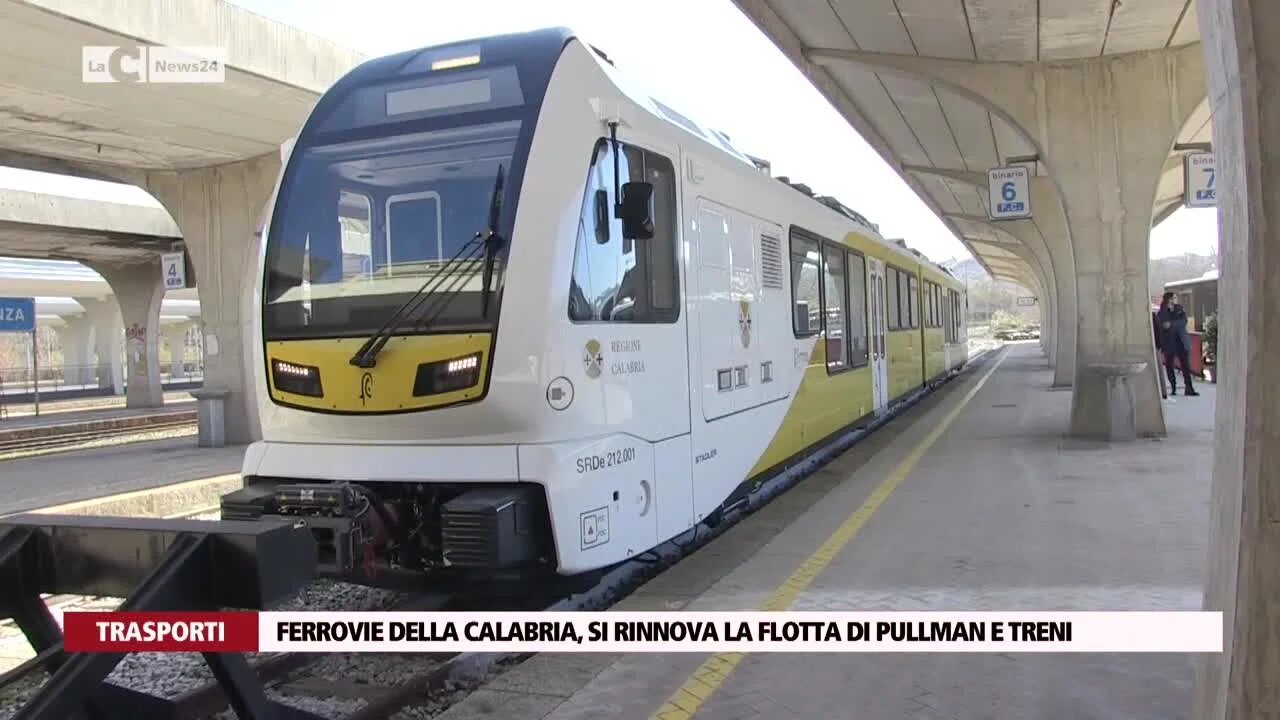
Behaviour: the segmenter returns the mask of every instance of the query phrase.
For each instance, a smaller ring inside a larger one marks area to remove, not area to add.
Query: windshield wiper
[[[482,256],[484,264],[482,298],[482,317],[487,316],[489,289],[494,257],[501,238],[496,229],[504,178],[503,166],[499,165],[489,215],[488,234],[478,232],[447,262],[428,278],[418,290],[372,335],[361,346],[350,359],[351,364],[365,369],[376,366],[376,357],[391,337],[402,325],[403,320],[418,310],[427,300],[435,298],[438,302],[434,310],[413,326],[417,328],[434,321],[461,289],[460,284],[464,286],[468,275],[460,272],[467,263],[473,262]],[[441,296],[438,292],[446,280],[451,281]]]

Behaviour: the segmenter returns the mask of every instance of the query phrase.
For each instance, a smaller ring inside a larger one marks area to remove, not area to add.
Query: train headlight
[[[413,394],[417,397],[439,394],[463,389],[475,385],[479,380],[481,352],[468,355],[419,365],[415,380]]]
[[[272,360],[272,377],[273,383],[277,390],[290,393],[315,397],[323,397],[323,391],[318,367],[306,366],[279,360]]]

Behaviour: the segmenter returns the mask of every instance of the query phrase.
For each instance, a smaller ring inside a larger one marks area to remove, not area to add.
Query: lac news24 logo
[[[82,81],[86,83],[221,83],[225,81],[225,49],[214,47],[178,47],[133,45],[129,46],[86,46],[82,48]]]

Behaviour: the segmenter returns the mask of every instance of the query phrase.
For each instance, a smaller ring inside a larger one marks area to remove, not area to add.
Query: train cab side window
[[[850,367],[861,367],[869,362],[866,303],[867,296],[865,259],[861,254],[849,252],[848,256],[848,299],[846,309],[848,318],[850,361]]]
[[[792,231],[790,241],[790,251],[794,334],[797,338],[815,335],[821,330],[821,311],[819,249],[818,242]]]
[[[655,234],[649,239],[628,239],[623,237],[622,220],[613,217],[614,189],[612,143],[602,139],[597,143],[591,163],[578,224],[577,238],[568,305],[568,317],[575,322],[653,323],[674,323],[679,317],[678,273],[676,247],[676,181],[672,162],[664,156],[630,145],[619,143],[622,153],[619,161],[620,185],[629,181],[649,182],[654,186],[652,214]]]

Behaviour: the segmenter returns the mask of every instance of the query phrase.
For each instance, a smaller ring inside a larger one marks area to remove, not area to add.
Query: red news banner
[[[64,616],[64,647],[70,652],[662,652],[1222,652],[1223,637],[1222,612],[506,612],[243,612],[67,612]]]

